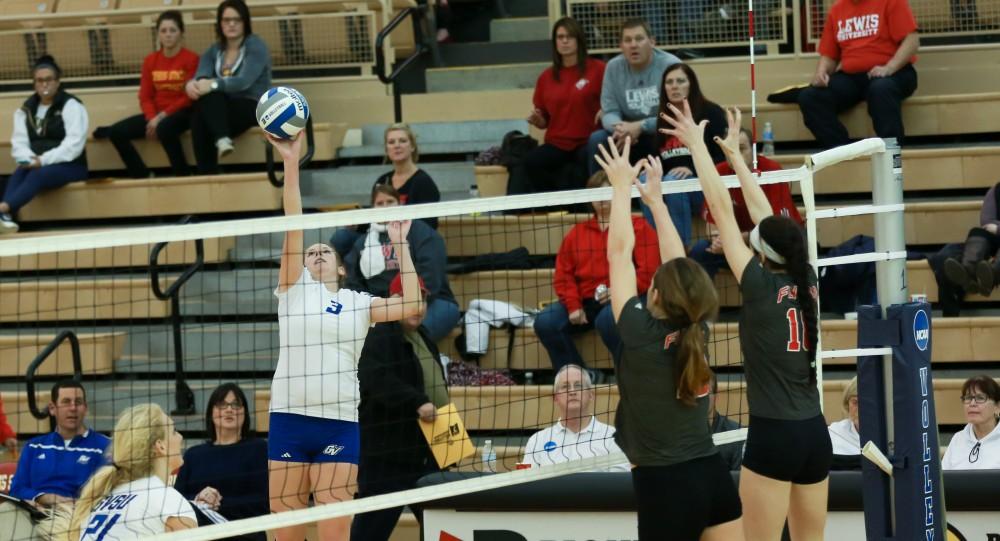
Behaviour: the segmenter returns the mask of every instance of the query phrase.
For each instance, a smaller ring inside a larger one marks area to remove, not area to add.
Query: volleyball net
[[[86,390],[86,410],[60,420],[60,405],[53,408],[60,423],[83,420],[90,429],[112,435],[117,417],[131,405],[154,402],[170,415],[189,449],[207,440],[268,438],[274,464],[346,460],[360,452],[360,489],[351,482],[335,487],[364,498],[240,520],[171,535],[169,539],[214,539],[417,503],[583,471],[628,470],[627,460],[612,441],[618,394],[614,376],[615,329],[595,275],[606,266],[606,232],[593,220],[596,206],[611,199],[611,187],[299,215],[73,233],[26,233],[0,241],[0,349],[3,409],[22,440],[51,431],[47,406],[53,381],[76,377]],[[735,446],[739,458],[749,418],[736,317],[740,306],[740,290],[724,264],[714,275],[721,311],[711,326],[708,353],[718,388],[713,389],[710,422],[719,446]],[[799,194],[809,239],[817,239],[817,220],[866,210],[816,209],[811,174],[830,164],[886,152],[882,140],[867,140],[809,157],[802,167],[760,174],[760,184],[783,184]],[[393,248],[383,224],[410,220],[409,247],[425,292],[423,311],[403,323],[377,323],[372,298],[391,298],[402,256]],[[311,246],[322,243],[349,247],[337,258],[345,268],[336,285],[362,294],[347,294],[306,268],[280,302],[275,293],[286,231],[304,231],[303,248],[292,247],[292,259],[302,265]],[[205,454],[187,455],[214,462],[182,466],[177,489],[193,500],[207,486],[242,486],[250,472],[233,451],[209,445]],[[655,235],[643,217],[635,192],[635,261],[643,294],[659,261]],[[664,182],[662,191],[675,202],[683,199],[692,216],[690,245],[709,240],[710,230],[694,207],[700,189],[697,179]],[[284,414],[361,421],[361,448],[337,437],[329,422],[303,426]],[[406,491],[381,486],[413,486],[426,473],[445,470],[490,474]],[[889,261],[899,257],[898,249],[854,257],[851,261]],[[839,404],[841,386],[821,385],[826,404]],[[214,470],[210,479],[192,479],[183,469]],[[260,516],[276,494],[256,494]],[[846,359],[859,351],[824,352],[820,357]],[[436,423],[418,421],[428,407],[438,412]],[[557,366],[579,363],[586,370],[567,370],[556,379]],[[816,242],[810,242],[814,264],[842,264],[817,258]],[[216,391],[224,383],[237,383],[242,393]],[[266,479],[267,463],[261,458],[254,474]],[[290,477],[284,495],[305,486]],[[228,509],[223,488],[221,506],[214,509],[224,516]],[[827,413],[830,420],[841,418],[839,405]],[[736,177],[725,177],[727,185],[738,188]]]

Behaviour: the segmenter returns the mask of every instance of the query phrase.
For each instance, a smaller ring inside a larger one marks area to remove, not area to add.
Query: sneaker
[[[219,159],[223,158],[228,155],[234,151],[234,146],[230,137],[224,137],[217,140],[215,144],[217,148]]]
[[[0,234],[6,234],[15,233],[19,230],[19,226],[13,219],[10,214],[6,213],[0,213]]]

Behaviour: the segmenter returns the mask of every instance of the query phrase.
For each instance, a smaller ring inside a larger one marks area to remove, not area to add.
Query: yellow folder
[[[444,468],[474,454],[475,448],[468,436],[457,409],[453,403],[449,404],[438,409],[436,419],[432,422],[418,421],[426,439],[439,466]]]

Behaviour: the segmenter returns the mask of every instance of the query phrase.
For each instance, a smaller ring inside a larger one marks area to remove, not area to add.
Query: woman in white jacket
[[[1000,384],[988,376],[981,375],[970,378],[963,384],[961,398],[968,423],[962,431],[954,435],[945,453],[941,467],[946,470],[979,470],[1000,469],[1000,429],[997,424],[1000,417]]]
[[[842,405],[846,418],[828,425],[834,455],[860,455],[859,417],[857,380],[857,376],[850,381],[842,394]]]

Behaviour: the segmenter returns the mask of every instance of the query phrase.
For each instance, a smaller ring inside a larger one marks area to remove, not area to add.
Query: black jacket
[[[401,324],[397,322],[377,324],[368,334],[358,363],[360,391],[359,415],[362,455],[399,464],[411,464],[422,465],[430,454],[430,449],[418,424],[417,408],[431,400],[424,391],[423,371],[414,349],[404,336]],[[437,347],[421,328],[419,332],[434,357],[441,372],[441,381],[446,381]]]

